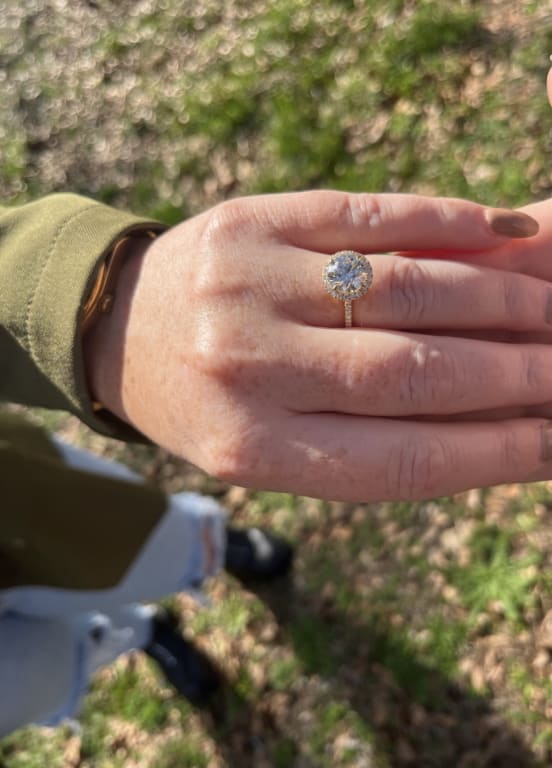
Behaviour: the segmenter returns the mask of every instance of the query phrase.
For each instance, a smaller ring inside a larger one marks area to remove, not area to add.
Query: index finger
[[[300,247],[325,253],[348,249],[364,252],[387,250],[441,249],[484,250],[497,247],[508,238],[532,237],[538,230],[538,223],[523,212],[486,207],[466,200],[403,194],[350,193],[341,191],[316,190],[304,192],[260,196],[232,202],[246,205],[242,213],[247,214],[247,205],[255,206],[251,211],[257,221],[261,218],[272,230],[278,240]]]
[[[504,241],[498,247],[493,249],[474,251],[466,251],[438,249],[430,252],[413,249],[403,252],[402,255],[412,258],[427,258],[463,261],[491,268],[527,274],[533,277],[548,281],[552,280],[552,262],[550,258],[550,244],[552,237],[552,221],[550,215],[550,199],[524,206],[522,210],[538,223],[539,230],[537,235],[526,240]]]

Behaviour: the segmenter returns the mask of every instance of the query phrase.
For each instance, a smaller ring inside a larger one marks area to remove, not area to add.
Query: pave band
[[[345,327],[352,327],[352,299],[348,299],[344,301],[345,319]]]
[[[353,251],[340,251],[331,256],[324,268],[323,280],[326,290],[336,299],[344,302],[345,320],[345,327],[352,327],[352,301],[365,295],[372,283],[373,275],[372,267],[366,256]]]

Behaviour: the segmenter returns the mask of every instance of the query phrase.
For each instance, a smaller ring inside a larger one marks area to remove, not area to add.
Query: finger
[[[520,332],[512,331],[494,330],[478,331],[466,330],[457,332],[453,330],[446,331],[436,330],[427,330],[427,333],[438,335],[453,336],[460,338],[467,338],[476,339],[484,341],[492,341],[515,344],[552,344],[552,330],[543,332],[526,331]]]
[[[549,423],[543,420],[523,419],[496,423],[432,424],[327,414],[323,415],[302,415],[276,423],[271,431],[271,462],[266,463],[267,478],[240,477],[240,484],[253,485],[325,499],[349,501],[414,500],[454,493],[470,488],[517,481],[529,481],[552,477],[552,468]],[[279,478],[274,480],[274,466],[278,466]]]
[[[470,251],[495,247],[506,239],[533,236],[537,230],[537,224],[524,214],[503,209],[488,208],[465,200],[393,194],[352,193],[326,190],[304,192],[244,198],[226,202],[226,216],[237,215],[246,219],[249,214],[257,224],[259,219],[271,228],[278,239],[303,248],[329,253],[344,249],[353,249],[361,252],[404,249],[462,248]]]
[[[515,345],[456,338],[363,329],[322,329],[296,325],[286,334],[287,342],[286,355],[293,361],[282,380],[283,403],[292,410],[305,413],[324,412],[393,417],[450,414],[548,402],[552,393],[552,348],[547,345]]]
[[[401,255],[411,258],[425,258],[455,260],[489,267],[494,269],[505,270],[528,274],[548,281],[552,280],[552,264],[551,251],[552,235],[551,200],[547,200],[526,206],[521,210],[538,222],[539,230],[535,236],[522,240],[511,240],[504,242],[496,248],[488,250],[471,251],[439,249],[421,251],[415,248],[403,251]]]
[[[354,325],[365,327],[423,329],[506,329],[547,333],[552,330],[552,289],[548,283],[534,278],[462,263],[436,260],[414,260],[388,254],[373,254],[368,257],[373,270],[373,282],[366,295],[353,302]],[[328,261],[323,255],[294,249],[279,255],[279,264],[283,269],[282,277],[276,281],[280,288],[280,302],[292,317],[315,326],[344,326],[344,304],[329,295],[322,280],[323,265]]]
[[[552,419],[552,401],[550,402],[528,406],[519,406],[500,408],[469,412],[459,414],[440,416],[424,416],[422,421],[445,422],[488,422],[522,418],[533,418]],[[420,417],[411,417],[412,420],[419,421]]]

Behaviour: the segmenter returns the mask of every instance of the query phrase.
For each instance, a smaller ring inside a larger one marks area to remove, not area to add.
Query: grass
[[[144,684],[143,675],[130,665],[126,665],[121,668],[116,668],[110,681],[93,687],[87,700],[83,715],[85,723],[89,717],[93,719],[99,714],[106,718],[116,716],[135,723],[140,728],[148,732],[155,732],[168,724],[170,713],[170,702],[160,696],[159,690]]]
[[[470,618],[474,618],[486,609],[493,606],[504,613],[505,618],[512,623],[521,623],[523,619],[523,611],[530,608],[532,590],[537,580],[537,566],[541,559],[537,553],[530,553],[522,557],[516,557],[513,553],[512,535],[507,531],[497,526],[489,527],[482,526],[476,530],[470,543],[472,556],[469,568],[456,566],[449,570],[449,580],[458,587],[465,605],[470,610]]]
[[[53,736],[45,734],[37,729],[27,728],[3,740],[0,744],[0,765],[12,768],[42,768],[46,764],[55,768],[63,768],[63,757],[62,748],[65,736],[61,730]]]
[[[209,759],[205,755],[202,749],[201,745],[194,745],[181,739],[166,743],[158,753],[156,759],[156,764],[157,768],[208,768]]]
[[[552,45],[551,2],[407,0],[237,0],[100,2],[53,5],[4,4],[0,10],[0,188],[5,201],[16,203],[68,188],[173,223],[231,196],[312,187],[447,194],[511,207],[551,195],[551,115],[542,86]],[[237,524],[267,525],[289,536],[298,547],[294,581],[256,595],[223,577],[210,587],[211,605],[204,610],[177,596],[169,601],[182,615],[185,628],[221,668],[228,683],[212,710],[200,713],[177,701],[143,661],[123,662],[96,679],[82,716],[82,733],[27,728],[0,742],[0,768],[196,767],[376,766],[380,768],[515,765],[542,768],[552,763],[550,660],[539,644],[541,621],[552,606],[552,490],[549,484],[484,490],[419,504],[347,505],[230,488],[147,446],[127,448],[96,438],[59,414],[36,413],[43,424],[165,483],[214,493],[229,507]]]

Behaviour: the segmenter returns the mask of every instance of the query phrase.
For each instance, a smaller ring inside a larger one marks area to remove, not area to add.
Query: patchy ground
[[[85,2],[58,0],[20,0],[0,4],[0,183],[4,199],[19,202],[50,191],[72,189],[173,222],[231,195],[311,186],[446,193],[512,206],[552,193],[550,113],[542,85],[552,47],[552,2],[500,2],[309,0]],[[298,546],[294,578],[255,595],[227,577],[209,585],[210,608],[200,608],[185,596],[174,600],[186,629],[224,672],[227,688],[209,711],[195,712],[174,697],[139,653],[99,675],[85,708],[82,731],[26,729],[0,743],[0,768],[112,768],[241,767],[472,768],[544,767],[552,764],[552,485],[506,486],[418,504],[346,505],[227,487],[157,450],[104,441],[65,417],[36,415],[68,439],[126,461],[168,491],[194,487],[223,499],[238,524],[265,524],[290,536]]]
[[[227,682],[223,693],[206,712],[194,712],[161,686],[149,663],[139,654],[100,674],[85,708],[82,735],[27,729],[0,743],[0,764],[9,768],[33,766],[156,766],[382,766],[547,766],[552,758],[552,731],[550,724],[552,627],[551,540],[552,485],[508,486],[425,503],[369,505],[331,504],[279,494],[259,493],[222,485],[192,467],[141,445],[124,451],[126,461],[169,491],[187,488],[205,490],[225,502],[236,524],[264,524],[291,537],[298,547],[294,578],[255,594],[226,576],[209,585],[210,607],[202,608],[186,595],[170,602],[181,612],[184,629],[222,670]],[[121,447],[89,433],[71,419],[57,425],[63,437],[110,456],[119,456]]]

